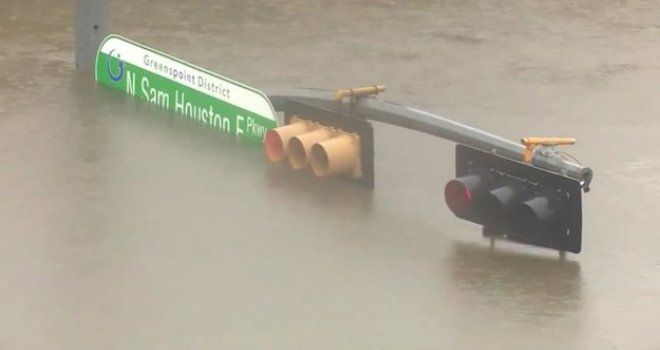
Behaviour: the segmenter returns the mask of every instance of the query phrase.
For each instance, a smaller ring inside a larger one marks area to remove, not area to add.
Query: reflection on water
[[[469,306],[466,310],[466,320],[472,320],[478,317],[472,313],[479,314],[478,318],[494,331],[512,334],[527,332],[529,336],[544,340],[542,344],[548,344],[554,337],[565,338],[557,343],[575,346],[573,336],[580,333],[583,326],[583,281],[580,264],[576,261],[513,252],[485,246],[466,243],[454,243],[450,258],[446,267],[456,301]]]
[[[288,164],[282,163],[271,164],[266,173],[266,186],[269,190],[264,194],[272,197],[273,205],[282,204],[282,196],[288,197],[292,196],[296,198],[292,206],[312,206],[321,210],[326,210],[333,215],[355,220],[369,215],[372,209],[373,201],[373,190],[363,187],[359,184],[349,179],[339,178],[316,178],[308,169],[297,171],[290,169]]]
[[[530,317],[557,315],[567,312],[574,312],[580,309],[582,298],[582,279],[580,266],[578,261],[565,260],[545,256],[517,253],[484,246],[464,243],[455,243],[449,268],[454,286],[469,294],[474,294],[486,302],[490,301],[502,307],[509,307],[505,301],[513,301],[517,304],[523,305],[522,310],[528,313]]]

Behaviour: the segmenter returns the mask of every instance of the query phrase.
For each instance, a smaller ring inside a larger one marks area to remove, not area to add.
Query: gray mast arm
[[[398,126],[437,136],[451,141],[494,153],[506,158],[518,161],[523,161],[525,149],[523,145],[473,127],[424,111],[380,100],[371,96],[357,98],[349,102],[342,102],[336,100],[334,91],[321,89],[305,88],[288,88],[282,89],[265,90],[267,95],[276,110],[282,110],[287,99],[305,100],[312,103],[316,103],[339,111],[357,114],[363,118]],[[533,165],[580,181],[585,192],[588,192],[593,173],[591,169],[567,160],[555,154],[540,152],[536,150],[532,159]]]

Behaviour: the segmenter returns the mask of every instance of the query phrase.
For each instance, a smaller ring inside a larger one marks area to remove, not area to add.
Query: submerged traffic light
[[[267,158],[272,162],[288,161],[289,165],[296,170],[308,168],[318,177],[335,176],[343,176],[357,181],[363,185],[373,189],[374,183],[374,160],[373,131],[371,124],[363,119],[315,104],[310,104],[292,99],[286,102],[283,109],[285,113],[283,126],[268,131],[265,136],[264,145]]]
[[[456,178],[448,182],[445,187],[445,200],[450,210],[458,217],[484,226],[484,236],[499,237],[522,243],[577,253],[581,251],[581,229],[582,224],[581,201],[581,183],[576,180],[523,163],[515,161],[459,144],[456,148]]]

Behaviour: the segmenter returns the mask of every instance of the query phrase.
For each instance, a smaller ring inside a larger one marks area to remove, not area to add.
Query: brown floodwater
[[[376,187],[372,192],[339,180],[319,181],[310,175],[267,164],[261,149],[173,116],[95,84],[91,74],[74,70],[73,11],[70,0],[0,0],[0,349],[660,349],[660,289],[660,150],[656,143],[660,134],[660,4],[653,1],[584,0],[580,1],[352,1],[316,2],[300,0],[109,1],[109,30],[256,87],[303,86],[334,88],[380,83],[389,86],[382,98],[434,112],[515,140],[526,135],[575,136],[578,142],[568,150],[596,172],[591,192],[584,196],[583,253],[560,260],[556,252],[499,241],[492,250],[476,225],[455,218],[444,205],[443,188],[454,172],[453,144],[431,136],[376,123]]]

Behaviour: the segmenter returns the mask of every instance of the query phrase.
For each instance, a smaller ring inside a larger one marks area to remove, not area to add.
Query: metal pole
[[[86,70],[91,70],[94,66],[95,58],[97,50],[101,42],[106,35],[107,29],[106,0],[74,0],[75,26],[75,63],[77,69]]]
[[[293,98],[305,100],[346,112],[354,113],[368,119],[398,126],[430,134],[486,151],[495,153],[503,157],[522,162],[525,150],[523,145],[470,126],[420,110],[387,102],[371,97],[362,97],[350,103],[344,103],[336,101],[334,92],[320,89],[281,89],[266,92],[276,110],[282,110],[285,100]],[[533,159],[533,165],[581,181],[585,192],[589,190],[589,185],[594,174],[591,169],[559,157],[535,152]]]

